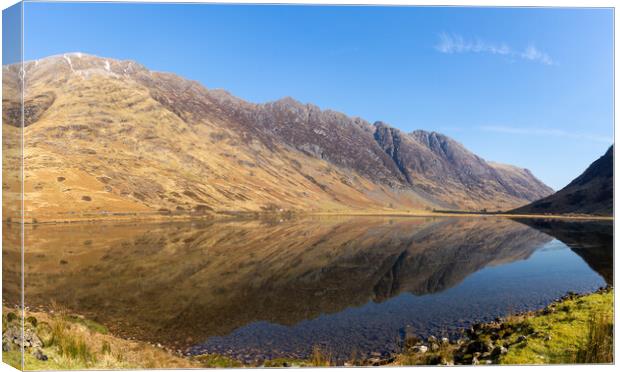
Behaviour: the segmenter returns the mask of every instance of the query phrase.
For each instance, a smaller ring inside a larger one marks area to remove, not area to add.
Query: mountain
[[[381,122],[374,123],[286,98],[263,104],[249,103],[222,90],[209,90],[198,83],[167,73],[154,72],[132,61],[120,61],[72,52],[25,63],[24,200],[26,218],[65,219],[110,215],[161,213],[197,214],[234,211],[294,210],[315,211],[461,209],[465,210],[508,209],[549,195],[552,191],[527,170],[488,162],[472,153],[457,142],[438,133],[421,131],[406,133]],[[3,66],[3,129],[8,140],[18,138],[19,110],[19,65]],[[19,177],[7,177],[2,187],[9,193],[19,191]],[[8,154],[16,153],[17,141],[3,143]]]
[[[613,215],[613,144],[604,155],[590,165],[582,174],[561,190],[554,194],[520,208],[514,209],[509,213],[528,214],[542,214],[546,213],[561,214],[568,213],[602,215]]]

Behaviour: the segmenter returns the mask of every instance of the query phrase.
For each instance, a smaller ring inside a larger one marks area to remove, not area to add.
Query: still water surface
[[[47,307],[53,302],[107,325],[115,334],[155,342],[192,353],[219,352],[245,361],[278,357],[307,357],[316,345],[340,359],[396,351],[405,333],[454,336],[473,322],[490,320],[508,313],[540,308],[568,291],[588,292],[612,282],[612,222],[520,221],[498,218],[355,218],[318,218],[277,221],[256,220],[154,224],[98,224],[38,226],[25,232],[26,304],[32,308]],[[9,299],[16,294],[9,284],[4,293]],[[11,277],[11,266],[4,266],[4,274]],[[4,251],[5,262],[12,255]]]

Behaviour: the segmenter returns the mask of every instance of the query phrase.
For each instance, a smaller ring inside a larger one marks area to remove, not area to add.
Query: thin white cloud
[[[525,49],[525,51],[521,53],[521,58],[532,61],[537,61],[547,65],[552,65],[553,61],[549,55],[539,50],[535,46],[531,45]]]
[[[511,49],[505,44],[496,45],[485,42],[481,40],[471,41],[467,41],[460,35],[452,34],[454,35],[443,33],[439,35],[440,37],[440,41],[435,48],[440,52],[449,54],[456,53],[486,53],[508,55],[512,53]]]
[[[516,50],[505,43],[490,43],[479,39],[473,40],[468,40],[457,34],[440,33],[439,37],[439,41],[435,48],[439,52],[448,54],[467,53],[484,53],[515,57],[530,61],[539,62],[549,66],[555,63],[548,54],[536,48],[534,45],[530,45],[522,51]]]
[[[608,144],[613,142],[612,138],[603,136],[583,133],[574,133],[559,129],[543,128],[526,128],[492,125],[485,126],[480,126],[479,129],[485,131],[490,132],[510,134],[518,134],[534,136],[547,136],[567,138],[597,142],[608,143]]]

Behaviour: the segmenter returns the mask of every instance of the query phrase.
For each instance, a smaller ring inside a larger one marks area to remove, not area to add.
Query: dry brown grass
[[[28,312],[27,316],[37,318],[37,333],[42,337],[42,327],[49,327],[49,334],[41,338],[44,343],[43,351],[48,357],[49,361],[39,361],[27,354],[25,369],[33,370],[48,369],[129,369],[152,368],[200,368],[200,364],[196,362],[142,342],[122,339],[112,335],[100,332],[105,328],[91,321],[81,321],[82,318],[73,317],[58,305],[54,305],[54,314],[39,312]],[[13,356],[3,354],[8,360]]]
[[[312,366],[319,367],[327,367],[335,365],[335,361],[331,352],[324,350],[321,347],[314,345],[310,361]]]

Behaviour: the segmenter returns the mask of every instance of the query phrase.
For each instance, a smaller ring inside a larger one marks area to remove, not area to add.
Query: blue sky
[[[34,59],[66,52],[78,51],[119,59],[132,59],[154,70],[171,72],[202,82],[207,88],[223,88],[240,97],[255,102],[264,102],[288,96],[372,121],[381,120],[406,131],[417,129],[433,130],[449,135],[485,159],[526,167],[555,190],[561,188],[582,172],[589,164],[604,153],[613,140],[613,12],[607,9],[370,7],[186,5],[149,4],[111,4],[27,3],[25,7],[25,59]]]

